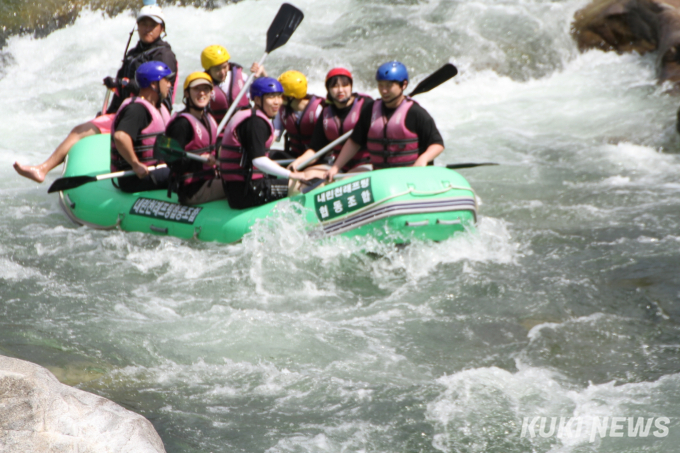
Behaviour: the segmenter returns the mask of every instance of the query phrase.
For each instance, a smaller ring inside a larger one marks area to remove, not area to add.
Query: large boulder
[[[26,361],[0,356],[0,452],[41,453],[45,452],[74,453],[154,453],[165,452],[162,441],[151,423],[143,417],[125,409],[107,399],[62,384],[47,369]]]
[[[658,51],[658,76],[660,81],[680,81],[680,21],[680,0],[595,0],[586,7],[576,12],[572,26],[572,35],[577,42],[579,49],[583,51],[593,48],[609,51],[624,52],[637,52],[641,55],[653,51]]]

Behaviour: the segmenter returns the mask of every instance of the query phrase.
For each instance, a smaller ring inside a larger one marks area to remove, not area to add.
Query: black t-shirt
[[[166,130],[165,135],[176,140],[183,149],[194,139],[194,130],[192,125],[189,120],[182,116],[180,116],[171,122],[171,123]]]
[[[242,146],[247,154],[249,163],[256,158],[266,156],[268,149],[265,144],[269,139],[271,135],[271,130],[267,121],[254,114],[252,116],[241,123],[237,129],[237,135]]]
[[[444,145],[443,139],[434,121],[427,111],[420,106],[417,102],[414,102],[407,114],[405,120],[405,125],[408,130],[415,133],[418,137],[419,145],[419,154],[422,154],[431,144],[437,144]],[[364,147],[367,142],[367,137],[371,124],[372,110],[362,109],[361,115],[350,138],[356,143]],[[382,105],[383,111],[389,120],[396,109],[389,109]]]
[[[326,136],[323,125],[323,114],[316,123],[312,138],[310,149],[317,151],[328,145],[330,142]],[[340,121],[342,123],[351,110],[354,104],[352,104],[342,109],[338,109],[333,103],[324,107],[332,109],[333,113]],[[374,100],[368,97],[364,97],[364,103],[361,110],[360,117],[364,115],[364,111],[368,110],[369,119]],[[348,131],[340,131],[340,135],[341,135]]]
[[[116,120],[115,131],[121,131],[127,133],[131,138],[135,146],[138,146],[142,143],[138,143],[138,137],[143,129],[144,129],[150,125],[152,120],[151,116],[145,107],[139,103],[130,103],[121,111]]]

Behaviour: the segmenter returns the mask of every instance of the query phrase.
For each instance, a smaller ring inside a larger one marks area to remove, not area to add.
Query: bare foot
[[[38,166],[21,165],[17,162],[13,164],[14,169],[22,176],[32,180],[39,183],[43,182],[45,178],[45,174],[42,169]]]

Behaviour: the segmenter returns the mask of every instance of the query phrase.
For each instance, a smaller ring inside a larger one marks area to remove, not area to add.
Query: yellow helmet
[[[186,79],[184,83],[184,91],[192,86],[208,84],[212,87],[213,85],[211,78],[207,73],[203,72],[194,72],[189,74]],[[198,84],[193,82],[198,81]]]
[[[282,73],[278,79],[284,90],[284,95],[298,99],[303,99],[307,93],[307,78],[300,72],[292,70]]]
[[[227,50],[223,46],[217,45],[212,45],[207,47],[202,51],[201,56],[201,62],[202,66],[206,71],[215,66],[220,65],[226,62],[230,59],[230,55]]]

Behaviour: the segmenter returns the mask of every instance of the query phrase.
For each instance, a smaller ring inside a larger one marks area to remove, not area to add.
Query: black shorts
[[[230,207],[234,209],[242,209],[262,205],[272,201],[287,197],[288,190],[288,179],[277,179],[265,177],[265,178],[254,180],[248,183],[244,182],[225,182],[224,187]]]

